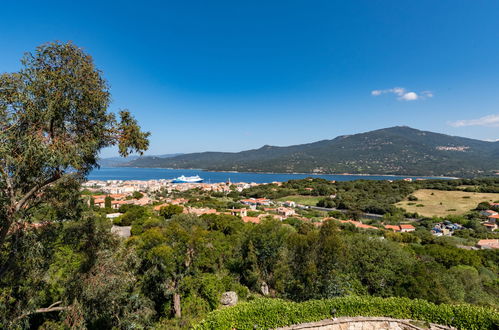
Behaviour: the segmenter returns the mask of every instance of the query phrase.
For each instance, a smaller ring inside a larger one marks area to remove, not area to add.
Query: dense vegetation
[[[166,159],[155,157],[143,157],[128,163],[128,166],[139,167],[196,168],[219,171],[278,172],[285,173],[345,173],[378,174],[423,175],[429,176],[438,175],[468,177],[495,173],[499,168],[499,142],[488,142],[417,130],[407,127],[393,127],[365,133],[338,137],[332,140],[326,140],[313,143],[285,147],[265,146],[259,149],[235,153],[211,152],[188,154]]]
[[[360,180],[354,181],[342,181],[332,182],[327,180],[310,178],[301,180],[291,180],[280,185],[272,184],[260,185],[245,190],[240,194],[247,197],[262,197],[274,199],[282,199],[287,196],[299,195],[304,196],[322,196],[323,199],[318,206],[354,211],[359,211],[378,214],[403,215],[410,217],[417,217],[417,214],[407,213],[393,205],[405,198],[411,199],[411,193],[419,189],[456,190],[470,192],[499,193],[499,178],[441,180],[421,180],[410,182],[399,180],[391,182],[387,181]]]
[[[462,329],[492,329],[499,324],[499,315],[495,310],[466,305],[453,306],[449,305],[436,305],[420,300],[411,300],[403,298],[387,298],[359,297],[352,296],[325,300],[313,300],[301,303],[294,303],[277,299],[259,299],[227,309],[218,310],[209,314],[204,321],[194,328],[199,329],[234,329],[275,328],[295,324],[323,320],[331,317],[334,310],[334,316],[382,316],[403,319],[421,320],[426,322],[452,326]]]
[[[33,326],[43,324],[53,327],[65,324],[94,328],[155,326],[169,328],[190,326],[218,307],[221,293],[228,290],[235,291],[243,301],[261,296],[265,286],[269,296],[298,301],[356,295],[384,297],[396,296],[423,299],[435,303],[467,303],[497,307],[499,294],[497,279],[499,259],[496,251],[471,251],[459,249],[446,239],[429,238],[422,232],[398,234],[386,232],[385,239],[378,233],[361,232],[345,227],[341,232],[333,220],[318,228],[302,221],[295,221],[289,224],[269,219],[259,224],[245,224],[237,217],[226,215],[174,215],[170,220],[146,210],[140,214],[133,207],[124,213],[134,212],[137,217],[132,222],[134,235],[125,242],[119,242],[109,232],[110,222],[81,204],[81,219],[57,224],[57,216],[52,214],[53,224],[24,232],[31,238],[20,252],[24,256],[0,282],[2,286],[1,323],[6,326],[24,322]],[[65,310],[29,315],[41,306],[49,306],[58,300]],[[47,210],[37,216],[45,218],[53,212]],[[397,316],[398,308],[386,315]],[[324,313],[319,310],[310,317]]]

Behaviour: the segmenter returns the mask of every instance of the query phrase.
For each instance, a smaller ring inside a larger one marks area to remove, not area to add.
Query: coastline
[[[326,175],[337,176],[354,176],[377,177],[409,177],[413,178],[436,179],[448,179],[452,180],[461,179],[460,177],[441,176],[437,175],[430,176],[426,175],[400,174],[369,174],[361,173],[363,174],[351,173],[320,173],[298,172],[265,172],[233,171],[214,170],[210,170],[199,168],[175,168],[153,167],[145,167],[123,166],[116,166],[112,167],[100,167],[103,168],[123,168],[146,169],[169,170],[183,170],[202,171],[207,172],[226,173],[249,174],[257,174],[280,175],[299,175],[322,176]]]

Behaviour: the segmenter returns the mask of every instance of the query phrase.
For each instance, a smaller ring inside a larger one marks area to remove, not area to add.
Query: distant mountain
[[[207,152],[186,154],[169,158],[149,157],[142,157],[129,162],[125,166],[176,168],[197,168],[209,170],[220,171],[277,172],[290,173],[294,172],[313,173],[390,174],[430,176],[436,175],[455,176],[467,176],[489,175],[499,172],[499,142],[489,142],[424,131],[402,126],[398,126],[354,135],[339,136],[334,139],[299,145],[280,147],[266,145],[258,149],[234,153],[222,152]]]
[[[143,158],[147,158],[162,159],[183,155],[182,153],[176,153],[174,154],[168,154],[152,156],[129,156],[125,158],[126,157],[112,157],[100,159],[98,162],[101,167],[117,167],[125,165],[133,161],[139,160]]]

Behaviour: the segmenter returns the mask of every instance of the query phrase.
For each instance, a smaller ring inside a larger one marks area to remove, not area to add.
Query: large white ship
[[[203,182],[203,179],[198,176],[199,175],[187,177],[183,175],[179,177],[173,180],[172,179],[172,183],[199,183]]]

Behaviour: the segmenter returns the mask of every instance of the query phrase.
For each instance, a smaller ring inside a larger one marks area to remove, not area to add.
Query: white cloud
[[[417,100],[419,98],[417,94],[414,92],[408,92],[403,94],[398,98],[401,100],[410,101]]]
[[[457,127],[476,126],[495,127],[499,127],[499,115],[495,114],[493,114],[476,119],[464,120],[460,120],[449,123],[452,126]]]
[[[382,90],[375,90],[371,91],[371,95],[376,96],[378,96],[384,94],[391,93],[397,95],[397,99],[401,101],[414,101],[420,99],[425,99],[433,97],[433,93],[429,91],[423,91],[418,93],[411,91],[407,91],[405,88],[401,87],[394,87],[394,88]]]

